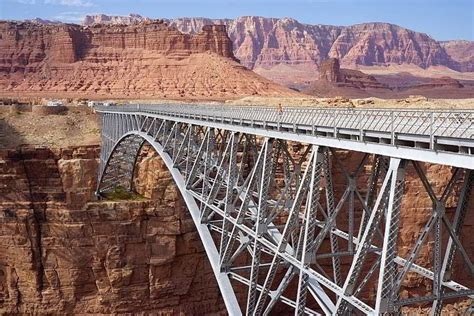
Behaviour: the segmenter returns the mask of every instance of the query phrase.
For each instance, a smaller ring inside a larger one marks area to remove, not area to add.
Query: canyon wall
[[[170,174],[161,169],[159,183],[153,187],[154,194],[151,200],[93,202],[98,160],[98,145],[63,149],[29,148],[0,151],[0,314],[108,313],[157,312],[164,314],[204,314],[221,312],[225,309],[213,274],[192,221],[172,182]],[[151,162],[144,162],[143,167],[148,166]]]
[[[444,48],[435,40],[426,34],[410,30],[397,25],[386,23],[366,23],[348,26],[314,25],[301,23],[294,19],[288,18],[268,18],[249,16],[227,21],[229,35],[234,44],[234,52],[236,56],[243,64],[252,69],[260,67],[269,68],[279,64],[317,64],[328,58],[339,58],[343,67],[367,66],[393,64],[412,64],[425,68],[432,66],[441,65],[460,71],[469,71],[469,66],[462,65],[450,56]],[[192,18],[183,18],[170,21],[171,25],[175,25],[183,31],[189,29],[189,25],[198,24],[189,22]],[[226,21],[218,20],[214,23],[221,23]]]
[[[69,24],[51,25],[39,25],[30,23],[0,22],[1,71],[34,71],[34,68],[26,68],[32,64],[39,63],[47,59],[53,63],[73,63],[92,53],[98,48],[104,48],[126,50],[126,49],[149,50],[165,54],[181,52],[185,54],[211,52],[227,58],[233,58],[232,45],[227,35],[225,26],[219,25],[211,25],[203,27],[199,33],[193,35],[183,34],[176,29],[168,26],[163,22],[159,20],[138,25],[117,25],[110,27],[93,26],[84,28],[78,25]]]
[[[138,193],[144,197],[126,201],[120,200],[98,201],[94,199],[99,151],[99,146],[81,146],[61,149],[50,149],[43,147],[0,150],[0,313],[123,313],[144,312],[168,314],[210,314],[223,312],[225,308],[212,272],[194,225],[168,171],[155,152],[146,148],[140,155],[134,186]],[[409,165],[406,172],[405,195],[403,199],[399,239],[399,253],[406,257],[431,213],[432,203],[413,167]],[[445,166],[425,164],[423,168],[438,197],[449,180],[452,170]],[[418,296],[431,290],[432,282],[410,272],[403,284],[401,298]],[[349,172],[357,169],[363,155],[355,152],[336,151],[340,162]],[[468,253],[474,252],[474,244],[467,239],[474,233],[474,217],[466,217],[461,239]],[[458,255],[453,270],[454,279],[470,287],[474,284]],[[341,197],[347,185],[343,171],[334,163],[333,172],[336,201]],[[429,268],[433,255],[433,244],[431,233],[416,263]],[[358,179],[358,187],[363,189],[372,171],[369,160]],[[444,311],[456,314],[466,309],[464,302],[449,302]],[[457,203],[457,198],[448,198],[446,212],[451,219]],[[302,154],[304,147],[295,143],[290,149],[295,157]],[[369,300],[374,299],[373,287],[368,286],[362,295]],[[331,263],[329,259],[322,259],[319,263],[329,272]],[[342,269],[346,272],[350,264],[349,257],[342,260]],[[360,219],[361,205],[356,201],[356,222]],[[347,225],[347,218],[338,216],[338,225]],[[246,289],[241,287],[237,296],[245,297]],[[474,195],[471,195],[470,205],[474,205]],[[322,247],[329,250],[327,241]],[[448,237],[443,230],[443,239]],[[422,311],[415,308],[407,311]]]
[[[462,45],[468,57],[459,58],[457,50],[460,46],[459,42],[454,47],[454,43],[440,43],[426,34],[414,31],[395,25],[387,23],[366,23],[348,26],[314,25],[301,23],[294,19],[288,18],[267,18],[255,16],[246,16],[233,19],[181,18],[167,20],[169,24],[175,26],[180,30],[187,33],[198,33],[204,24],[223,24],[227,26],[229,35],[234,45],[234,54],[247,67],[251,69],[260,67],[267,68],[280,64],[288,64],[293,65],[304,64],[308,65],[317,64],[328,58],[339,58],[343,67],[352,67],[359,65],[413,64],[425,68],[432,66],[441,65],[460,71],[472,71],[473,64],[473,52],[467,49],[473,42],[463,41]],[[86,16],[83,22],[84,25],[123,23],[137,23],[147,19],[138,15],[126,17],[98,15],[96,16]]]
[[[458,65],[458,70],[465,72],[474,72],[474,41],[460,40],[454,40],[452,41],[447,41],[441,42],[441,45],[450,56]]]
[[[132,25],[98,25],[87,27],[72,24],[46,25],[28,22],[0,22],[0,89],[3,94],[19,92],[30,94],[54,95],[58,97],[78,96],[131,97],[226,97],[238,95],[250,95],[295,94],[289,90],[277,85],[240,66],[234,58],[232,44],[223,25],[204,25],[199,33],[193,34],[183,34],[174,27],[166,25],[161,19]],[[236,80],[229,81],[229,76]]]

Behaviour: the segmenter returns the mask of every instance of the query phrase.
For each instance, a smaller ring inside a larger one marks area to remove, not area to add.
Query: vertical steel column
[[[229,161],[228,165],[227,178],[227,184],[226,193],[224,201],[225,204],[224,209],[225,217],[224,215],[222,226],[222,231],[219,254],[222,256],[225,252],[225,250],[229,243],[229,239],[232,238],[231,233],[232,228],[232,224],[230,223],[229,218],[233,212],[235,207],[234,204],[234,190],[237,183],[237,160],[236,162],[238,147],[238,134],[232,133],[229,140],[230,146]]]
[[[308,268],[310,264],[314,259],[314,244],[316,225],[316,221],[317,209],[319,201],[319,193],[322,162],[324,158],[322,154],[319,151],[317,147],[313,148],[317,153],[310,162],[312,165],[311,181],[309,183],[308,201],[306,205],[305,224],[303,234],[304,234],[302,252],[301,263],[297,293],[297,297],[296,301],[297,307],[295,311],[295,315],[303,315],[305,311],[307,294],[309,281],[309,276],[303,272],[303,268]],[[324,309],[325,309],[325,306],[320,306]]]
[[[407,162],[392,158],[393,162],[391,167],[397,169],[393,169],[391,178],[388,205],[385,217],[385,227],[382,250],[381,256],[380,271],[378,281],[376,302],[375,309],[376,313],[394,312],[393,299],[393,289],[398,267],[395,261],[397,254],[397,242],[399,230],[400,212],[404,188],[405,166]]]
[[[259,179],[259,195],[256,222],[255,228],[256,230],[257,236],[262,236],[267,230],[266,220],[267,216],[267,211],[268,195],[270,180],[270,175],[272,171],[272,161],[273,139],[267,139],[264,144],[261,150],[264,152],[262,169],[261,174],[261,179]],[[254,238],[253,254],[251,271],[249,280],[251,281],[249,288],[247,304],[247,314],[252,315],[255,311],[257,296],[257,289],[261,252],[262,246],[257,238]]]
[[[331,166],[330,157],[330,151],[326,148],[324,151],[324,160],[323,169],[324,177],[326,184],[326,195],[327,211],[329,217],[335,213],[335,209],[334,192],[332,178]],[[334,256],[332,259],[334,281],[337,285],[341,285],[341,275],[340,260],[338,256]],[[331,250],[333,254],[339,252],[339,249],[337,237],[330,230],[330,238]]]
[[[368,220],[366,228],[359,243],[356,254],[353,259],[351,266],[343,287],[343,292],[345,296],[352,296],[356,288],[355,287],[356,283],[362,268],[365,261],[365,258],[370,247],[372,247],[372,241],[378,226],[380,219],[389,199],[390,188],[391,184],[396,182],[391,181],[392,178],[396,176],[401,159],[391,158],[389,169],[386,175],[378,196],[373,209]],[[348,304],[344,297],[340,296],[337,301],[336,308],[336,313],[339,315],[345,315]]]
[[[468,209],[468,203],[472,192],[472,188],[474,185],[474,170],[465,170],[465,173],[463,185],[459,198],[453,222],[453,229],[457,236],[460,236]],[[457,249],[456,245],[453,241],[452,237],[449,237],[441,270],[441,273],[439,278],[441,282],[445,282],[451,279],[452,266],[454,262],[455,253]],[[434,301],[429,315],[436,316],[440,315],[443,303],[443,298],[439,298]],[[444,287],[441,287],[440,295],[444,295]]]

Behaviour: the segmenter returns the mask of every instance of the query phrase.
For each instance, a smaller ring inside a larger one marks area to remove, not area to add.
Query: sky
[[[102,13],[113,15],[127,15],[132,12],[152,18],[203,17],[216,18],[232,18],[251,15],[270,17],[291,17],[303,23],[315,24],[346,25],[368,22],[386,22],[396,24],[410,29],[428,34],[438,40],[464,39],[474,41],[474,0],[193,0],[135,0],[131,1],[119,0],[0,0],[0,19],[17,20],[29,19],[39,17],[44,19],[57,20],[74,23],[79,23],[85,15]]]

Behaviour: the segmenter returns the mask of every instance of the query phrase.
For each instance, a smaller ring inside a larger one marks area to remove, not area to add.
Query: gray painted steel
[[[267,137],[280,138],[312,144],[376,154],[382,153],[388,156],[467,168],[474,166],[474,110],[444,111],[416,110],[359,109],[345,108],[341,109],[315,108],[285,108],[281,114],[274,108],[262,107],[196,106],[192,105],[126,105],[128,106],[97,108],[100,110],[124,113],[139,112],[145,115],[153,115],[170,120],[249,133]]]
[[[454,299],[474,298],[474,291],[456,280],[460,276],[453,272],[454,262],[464,262],[463,277],[472,279],[474,270],[469,251],[462,242],[461,234],[465,219],[473,208],[471,195],[474,182],[474,111],[423,111],[328,109],[284,109],[282,114],[273,108],[176,105],[131,105],[116,107],[96,108],[102,118],[102,146],[97,194],[103,196],[119,187],[133,191],[133,178],[139,152],[145,144],[151,145],[161,157],[170,171],[193,218],[230,314],[264,315],[290,307],[297,314],[324,314],[329,315],[397,313],[402,306],[423,302],[432,302],[432,315],[440,315],[443,304]],[[411,170],[410,181],[420,181],[433,206],[431,215],[406,256],[402,256],[397,246],[403,208],[407,168]],[[413,298],[402,297],[400,293],[408,271],[417,274],[432,284],[432,290],[427,290],[424,296]],[[434,187],[427,179],[426,167],[433,163],[452,166],[450,179],[443,188]],[[415,261],[432,234],[434,254],[431,266],[421,267]],[[448,200],[457,200],[457,207],[453,215],[447,212]],[[369,286],[375,287],[374,303],[366,297]],[[238,282],[248,289],[243,293],[234,290]],[[349,151],[353,155],[349,161],[339,149]],[[357,168],[349,168],[355,158],[358,162]],[[343,268],[343,262],[350,262],[350,266]]]

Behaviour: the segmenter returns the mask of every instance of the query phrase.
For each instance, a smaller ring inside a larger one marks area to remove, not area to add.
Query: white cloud
[[[84,7],[92,7],[93,5],[94,4],[90,1],[88,0],[44,0],[45,5],[46,4],[59,5],[65,6]],[[21,0],[24,1],[29,1],[27,0]],[[31,1],[36,1],[34,0],[28,0]]]

